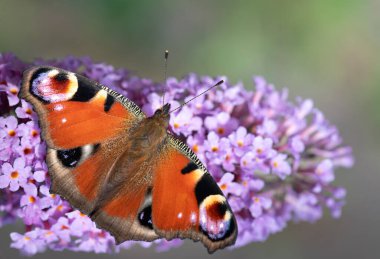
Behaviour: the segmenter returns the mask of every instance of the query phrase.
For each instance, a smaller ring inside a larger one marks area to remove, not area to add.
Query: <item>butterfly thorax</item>
[[[167,129],[169,122],[169,114],[170,104],[166,104],[160,109],[156,110],[153,116],[144,119],[135,127],[131,130],[129,138],[131,140],[128,142],[132,143],[131,149],[136,153],[140,154],[144,152],[148,152],[148,154],[156,154],[163,144],[167,135]]]

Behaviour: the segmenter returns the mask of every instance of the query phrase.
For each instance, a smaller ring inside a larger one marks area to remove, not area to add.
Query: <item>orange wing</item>
[[[155,169],[153,191],[152,218],[154,229],[159,235],[168,239],[177,238],[190,238],[196,241],[200,240],[207,248],[210,253],[216,250],[235,243],[237,232],[237,225],[234,216],[226,199],[215,181],[193,152],[184,144],[173,137],[169,136],[169,146],[163,153]]]

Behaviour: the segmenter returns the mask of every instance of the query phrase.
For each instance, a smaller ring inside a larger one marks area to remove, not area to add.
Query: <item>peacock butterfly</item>
[[[165,104],[150,117],[146,116],[136,104],[120,94],[100,84],[77,74],[53,67],[40,66],[31,68],[24,72],[20,96],[33,104],[38,115],[43,137],[47,144],[47,160],[51,181],[51,193],[59,194],[71,203],[73,207],[90,216],[97,226],[111,232],[118,244],[127,240],[137,240],[152,241],[159,238],[171,239],[176,238],[189,238],[203,243],[210,253],[235,243],[238,229],[235,218],[227,201],[214,179],[190,148],[171,134],[168,130],[170,104]]]

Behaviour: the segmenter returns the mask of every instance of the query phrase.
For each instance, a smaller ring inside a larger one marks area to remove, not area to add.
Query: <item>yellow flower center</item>
[[[177,123],[174,123],[174,128],[177,129],[181,126]]]
[[[32,110],[29,108],[27,108],[25,112],[30,115],[32,114]]]
[[[35,203],[36,202],[36,198],[32,196],[29,196],[29,202],[31,203]]]
[[[38,136],[38,132],[36,130],[32,130],[31,134],[33,138],[34,137],[37,137]]]
[[[25,155],[28,155],[32,153],[32,149],[27,147],[26,148],[25,147],[23,151]]]
[[[239,147],[243,147],[244,144],[243,141],[239,140],[237,143]]]
[[[12,179],[16,179],[20,176],[19,175],[18,171],[13,171],[10,176],[11,176]]]
[[[9,129],[8,134],[10,137],[14,137],[16,134],[15,130],[10,130]]]
[[[199,151],[199,147],[196,143],[195,146],[194,144],[192,148],[195,153],[197,153]]]
[[[227,188],[227,184],[223,184],[220,186],[221,190],[226,190]]]
[[[18,91],[18,89],[16,88],[11,88],[10,91],[10,93],[14,94],[12,95],[17,95]]]
[[[225,129],[223,128],[218,128],[217,131],[218,134],[224,134],[225,133]]]
[[[214,147],[216,146],[212,147],[211,151],[212,149],[212,152],[217,152],[218,151],[218,147]]]
[[[263,150],[261,148],[257,148],[259,149],[256,149],[256,151],[258,154],[262,154]]]
[[[64,225],[62,225],[61,228],[61,230],[68,230],[70,228],[68,226]]]
[[[273,167],[276,168],[279,166],[277,161],[273,162]]]

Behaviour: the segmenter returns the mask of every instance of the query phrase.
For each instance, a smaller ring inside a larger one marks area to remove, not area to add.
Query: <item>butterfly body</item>
[[[93,209],[89,216],[96,219],[96,212],[120,192],[125,182],[129,182],[133,186],[153,186],[153,170],[158,162],[158,155],[163,153],[167,147],[168,143],[168,136],[167,129],[169,122],[169,111],[170,105],[167,104],[163,109],[157,110],[155,114],[151,117],[145,118],[131,127],[125,132],[126,144],[123,148],[122,153],[115,163],[113,169],[109,173],[98,195]]]
[[[210,252],[234,243],[237,235],[237,227],[235,218],[226,199],[215,181],[190,148],[168,132],[170,104],[166,104],[151,117],[147,117],[136,104],[114,91],[82,76],[55,67],[36,67],[25,71],[20,95],[33,104],[38,115],[43,137],[47,143],[47,160],[51,181],[51,192],[60,195],[69,201],[71,205],[89,216],[100,227],[110,232],[115,237],[117,244],[127,240],[141,240],[150,241],[160,238],[189,238],[203,243]]]

